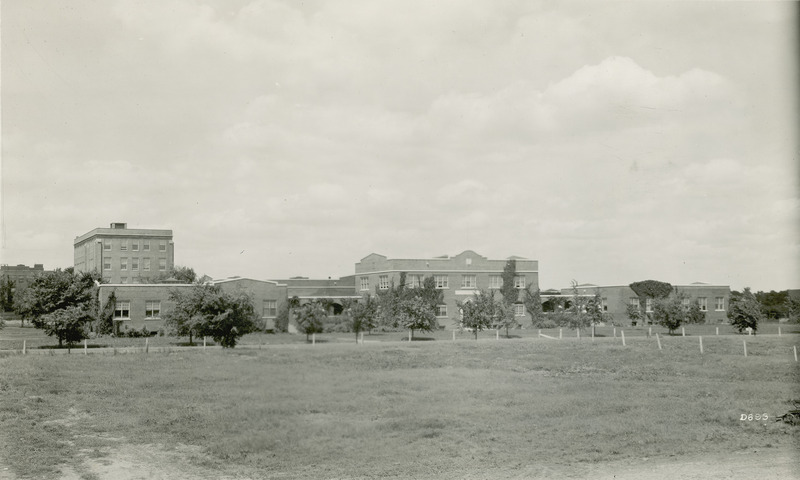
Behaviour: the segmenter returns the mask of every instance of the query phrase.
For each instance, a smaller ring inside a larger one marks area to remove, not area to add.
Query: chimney
[[[127,228],[127,224],[125,223],[111,223],[111,229],[125,229]]]

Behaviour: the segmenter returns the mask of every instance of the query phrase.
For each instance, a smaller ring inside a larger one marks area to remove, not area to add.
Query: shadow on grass
[[[77,344],[59,346],[57,345],[47,345],[35,347],[32,348],[41,349],[54,350],[83,349],[84,347],[83,343]],[[102,345],[90,344],[85,347],[89,349],[102,348],[110,348],[113,346],[107,345]]]
[[[418,337],[416,336],[412,338],[412,341],[416,342],[417,341],[434,341],[437,339],[430,337]],[[408,341],[408,337],[407,336],[403,338],[402,337],[401,341]]]

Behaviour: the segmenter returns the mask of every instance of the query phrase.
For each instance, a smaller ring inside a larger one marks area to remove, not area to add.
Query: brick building
[[[266,330],[274,330],[275,326],[275,321],[279,311],[283,308],[287,301],[287,285],[274,281],[268,281],[237,277],[233,277],[227,279],[211,281],[215,285],[219,285],[223,291],[232,292],[239,290],[244,290],[251,298],[255,312],[255,318],[253,319],[260,328]]]
[[[467,301],[479,290],[494,290],[498,292],[502,285],[502,274],[508,261],[515,260],[516,264],[515,285],[519,291],[529,285],[534,289],[538,289],[538,261],[513,256],[503,260],[488,259],[469,249],[453,257],[447,256],[417,259],[391,259],[375,253],[368,255],[355,265],[355,290],[356,294],[375,293],[376,289],[388,289],[392,284],[399,285],[401,272],[406,273],[406,287],[415,288],[421,285],[425,277],[433,276],[437,288],[443,291],[443,303],[437,308],[437,320],[440,328],[456,328],[461,320],[456,301]],[[515,310],[520,322],[527,323],[530,318],[521,302],[515,302]]]
[[[11,300],[13,305],[33,281],[37,275],[43,274],[45,271],[42,264],[34,264],[33,268],[22,264],[14,265],[0,265],[0,278],[5,286],[11,284]],[[3,317],[7,319],[16,319],[19,317],[10,310],[3,310]]]
[[[335,315],[341,314],[346,300],[357,300],[362,297],[355,289],[355,276],[346,276],[338,279],[310,279],[306,277],[295,277],[276,281],[287,286],[287,297],[292,298],[297,297],[301,304],[311,301],[329,301],[331,306],[330,314]]]
[[[92,271],[101,272],[104,282],[117,284],[142,283],[150,279],[160,276],[174,267],[174,244],[172,238],[172,230],[140,229],[128,229],[126,223],[112,223],[109,228],[97,228],[74,239],[74,268],[76,272],[85,272]]]
[[[584,295],[592,295],[596,293],[600,295],[604,311],[612,316],[615,323],[631,326],[631,321],[627,315],[627,306],[632,303],[648,313],[652,313],[652,301],[646,300],[642,306],[641,301],[634,291],[628,285],[610,286],[601,286],[589,284],[578,285],[578,293]],[[684,301],[687,306],[692,302],[697,301],[702,310],[706,312],[706,323],[722,323],[727,322],[727,311],[730,299],[730,287],[725,285],[712,285],[698,282],[688,285],[673,285],[674,290],[687,296]],[[572,288],[566,288],[561,290],[562,295],[567,297],[573,294]]]

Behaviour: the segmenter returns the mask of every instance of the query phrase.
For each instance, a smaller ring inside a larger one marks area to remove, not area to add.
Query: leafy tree
[[[104,306],[99,310],[96,321],[94,325],[94,330],[99,334],[109,334],[113,333],[113,318],[116,307],[116,296],[115,291],[112,290],[108,297]]]
[[[502,306],[499,310],[499,314],[497,320],[499,324],[505,328],[507,338],[509,335],[509,328],[513,326],[518,326],[515,315],[514,304],[519,300],[519,291],[515,285],[516,273],[516,260],[510,258],[504,267],[502,275],[501,273],[502,283],[500,290],[502,297]]]
[[[626,306],[626,313],[627,317],[631,320],[631,324],[635,325],[639,323],[644,323],[645,317],[644,313],[642,311],[640,306],[628,303]]]
[[[0,281],[0,307],[2,311],[9,312],[14,310],[14,292],[15,282],[6,276],[4,276]]]
[[[422,296],[415,295],[404,299],[399,303],[395,325],[411,330],[411,338],[414,339],[414,330],[425,331],[432,331],[437,326],[435,311],[430,305]]]
[[[653,300],[666,298],[672,293],[673,289],[672,285],[666,282],[662,282],[654,280],[647,280],[631,283],[629,286],[639,298],[640,305],[646,305],[647,299]],[[639,321],[643,324],[652,319],[647,313],[639,312],[638,316],[630,308],[626,310],[632,321]],[[632,312],[636,318],[630,315]]]
[[[692,302],[691,302],[686,313],[686,318],[685,322],[688,324],[701,324],[705,323],[706,319],[706,312],[701,309],[699,302],[696,299]]]
[[[732,325],[741,333],[750,326],[755,334],[758,327],[758,323],[764,319],[764,315],[761,310],[761,306],[755,296],[748,287],[741,294],[731,298],[730,306],[727,315]]]
[[[475,338],[477,341],[479,331],[489,329],[496,320],[499,314],[498,307],[501,305],[495,301],[493,291],[480,290],[474,294],[473,299],[462,302],[458,301],[456,303],[461,311],[462,318],[461,323],[462,327],[469,328],[474,332]]]
[[[50,336],[57,336],[60,348],[65,341],[70,346],[86,337],[86,328],[88,324],[94,320],[94,315],[83,306],[71,306],[43,315],[39,321],[42,329]]]
[[[371,332],[377,325],[378,303],[374,297],[367,293],[358,301],[348,301],[346,307],[351,319],[351,327],[357,338],[360,332],[367,331]]]
[[[300,330],[307,335],[307,342],[311,334],[316,333],[322,333],[325,321],[328,317],[326,309],[322,303],[317,301],[312,301],[302,305],[295,310],[295,319]]]
[[[595,325],[601,323],[605,323],[611,321],[611,316],[603,310],[603,305],[602,298],[598,289],[593,297],[590,298],[586,301],[585,306],[586,314],[589,321],[589,325]]]
[[[100,279],[99,273],[91,272],[84,272],[77,275],[71,267],[63,270],[58,269],[37,275],[34,280],[21,296],[15,306],[16,310],[23,318],[31,321],[36,328],[45,328],[44,316],[71,307],[78,307],[87,312],[97,312],[98,307],[97,292],[96,286]]]
[[[686,322],[687,312],[683,305],[681,296],[676,295],[665,298],[658,298],[653,301],[653,318],[656,323],[668,329],[670,334],[673,334],[680,326]]]
[[[223,292],[219,286],[200,284],[195,284],[193,288],[186,290],[174,290],[170,292],[170,298],[175,304],[174,308],[165,314],[165,324],[178,336],[188,336],[191,345],[195,336],[210,336],[224,347],[233,348],[241,336],[255,330],[256,326],[253,320],[254,314],[254,309],[251,298],[244,291],[230,292]]]
[[[280,307],[275,320],[275,331],[280,332],[285,332],[288,330],[288,326],[290,317],[290,311],[289,302],[283,302]]]
[[[759,303],[762,312],[766,318],[775,320],[788,317],[787,301],[789,297],[787,290],[777,292],[773,290],[769,292],[758,291],[754,294],[756,299]]]
[[[543,311],[543,306],[541,298],[541,293],[539,288],[534,291],[532,285],[526,285],[523,291],[523,303],[527,312],[531,317],[533,327],[542,327],[546,319],[546,317]]]
[[[789,322],[796,323],[800,323],[800,297],[794,297],[788,296],[785,306]]]

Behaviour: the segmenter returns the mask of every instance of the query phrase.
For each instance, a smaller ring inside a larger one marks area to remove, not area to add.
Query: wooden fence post
[[[798,361],[797,346],[794,346],[794,354],[795,362],[799,362]]]
[[[456,332],[454,329],[452,332],[452,341],[455,341],[456,337]]]
[[[623,346],[626,346],[624,331],[624,330],[621,329],[621,334]]]
[[[496,340],[499,340],[499,329],[496,329]]]
[[[560,328],[559,331],[559,339],[562,339],[562,328]]]
[[[149,338],[146,338],[145,351],[145,353],[149,353]]]
[[[577,336],[578,339],[580,339],[580,328],[576,328]]]
[[[616,327],[614,327],[613,331],[613,335],[616,339],[617,336]]]
[[[704,352],[703,351],[703,347],[702,336],[699,336],[699,340],[700,350],[701,356]]]
[[[203,348],[205,351],[206,347],[206,336],[204,336],[203,339]]]
[[[682,329],[682,336],[686,337],[684,336],[686,336],[685,331],[685,327],[681,327]]]
[[[312,333],[312,345],[315,345],[315,333]],[[410,340],[410,336],[411,334],[409,330],[409,332],[409,342]]]
[[[364,339],[363,332],[360,332],[360,344],[364,345]]]
[[[648,338],[652,336],[652,326],[649,326],[648,329]]]
[[[84,354],[86,355],[88,354],[87,339],[84,339]]]
[[[718,337],[719,333],[719,327],[716,327],[716,334]]]
[[[25,355],[26,353],[26,339],[23,339],[23,341],[22,354]]]
[[[746,340],[743,340],[743,346],[744,356],[747,357],[747,353]]]
[[[595,327],[596,326],[592,325],[592,329],[591,333],[592,337],[592,340],[594,340],[595,334]]]
[[[656,332],[656,337],[658,345],[659,350],[662,350],[662,347],[659,334],[657,333]]]
[[[781,328],[782,327],[778,326],[778,335],[781,336]]]

